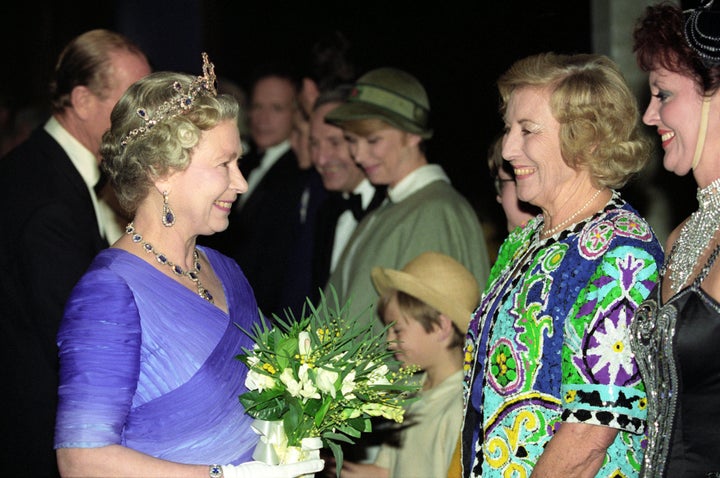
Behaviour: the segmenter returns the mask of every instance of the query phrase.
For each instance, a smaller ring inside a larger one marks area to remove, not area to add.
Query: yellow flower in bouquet
[[[284,319],[274,316],[275,326],[268,324],[264,319],[251,330],[245,332],[254,340],[254,346],[236,357],[250,368],[245,383],[248,391],[238,397],[248,414],[259,420],[277,423],[281,439],[272,439],[276,447],[302,447],[304,438],[321,438],[323,445],[331,449],[335,457],[338,473],[342,466],[342,449],[339,442],[352,443],[365,432],[371,431],[371,417],[381,417],[402,423],[405,409],[417,390],[419,385],[409,379],[418,368],[403,368],[386,346],[385,330],[375,334],[369,321],[361,322],[358,317],[347,317],[348,304],[340,306],[336,293],[331,290],[333,303],[329,304],[326,296],[322,294],[320,304],[316,307],[308,301],[309,314],[296,321],[292,314]],[[277,455],[287,455],[287,450],[278,448]]]

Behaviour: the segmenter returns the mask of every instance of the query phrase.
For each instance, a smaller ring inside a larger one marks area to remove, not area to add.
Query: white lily
[[[387,378],[387,374],[389,373],[389,368],[383,364],[372,370],[368,376],[368,384],[372,386],[373,385],[387,385],[390,383]]]
[[[347,400],[351,400],[357,397],[352,393],[356,387],[355,378],[356,374],[355,370],[350,371],[343,379],[341,386],[341,393]]]
[[[307,364],[302,364],[298,372],[301,385],[301,389],[299,391],[299,395],[307,399],[312,398],[317,399],[321,398],[317,388],[313,382],[310,378],[308,372],[309,368]]]
[[[249,390],[257,390],[261,392],[266,389],[272,388],[276,385],[276,381],[271,377],[265,374],[259,373],[251,369],[246,376],[245,385]]]
[[[280,380],[286,387],[291,396],[296,397],[300,395],[300,391],[302,387],[301,383],[295,379],[292,368],[285,368],[280,376]]]
[[[300,355],[304,356],[308,356],[312,351],[310,335],[307,331],[303,331],[298,334],[298,347]]]
[[[339,376],[337,372],[323,368],[319,368],[316,373],[316,378],[317,386],[322,392],[329,393],[334,399],[336,395],[336,388],[335,384]]]
[[[248,354],[247,358],[247,362],[249,367],[253,367],[254,366],[260,362],[260,358],[257,355],[257,351],[259,350],[259,346],[255,343],[253,347],[253,352],[252,354]]]

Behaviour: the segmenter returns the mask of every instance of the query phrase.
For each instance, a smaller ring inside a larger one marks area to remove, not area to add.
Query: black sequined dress
[[[666,304],[662,304],[659,284],[651,295],[637,310],[632,326],[632,346],[646,387],[648,402],[648,440],[641,477],[666,477],[671,478],[720,477],[720,304],[702,289],[701,285],[720,251],[718,246],[693,283],[670,298]]]

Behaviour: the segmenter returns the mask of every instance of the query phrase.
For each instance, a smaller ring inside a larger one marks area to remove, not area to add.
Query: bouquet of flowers
[[[247,413],[255,419],[254,428],[263,435],[254,455],[255,459],[277,464],[310,458],[302,450],[329,446],[335,458],[338,477],[342,466],[342,449],[339,442],[351,443],[364,432],[371,431],[371,418],[380,416],[401,423],[405,408],[419,387],[409,380],[417,368],[403,368],[387,348],[384,331],[373,333],[372,323],[363,324],[358,318],[346,318],[347,303],[341,307],[335,292],[331,291],[334,300],[331,308],[324,293],[317,308],[308,301],[309,315],[296,321],[292,314],[286,314],[285,320],[275,316],[276,326],[271,326],[263,319],[250,331],[244,330],[255,342],[251,351],[243,347],[243,353],[236,357],[249,367],[246,384],[249,391],[238,397]]]

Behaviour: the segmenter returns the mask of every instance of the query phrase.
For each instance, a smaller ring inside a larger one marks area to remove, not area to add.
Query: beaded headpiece
[[[706,66],[710,67],[720,64],[720,13],[710,10],[715,0],[704,0],[699,7],[692,9],[688,9],[683,12],[685,17],[684,35],[688,44],[701,59]]]
[[[201,96],[217,96],[216,79],[214,64],[209,61],[207,53],[202,53],[203,64],[202,68],[203,74],[191,82],[187,89],[183,89],[182,83],[175,81],[172,86],[174,93],[172,97],[156,108],[152,116],[143,107],[136,109],[136,114],[145,121],[144,125],[131,131],[122,138],[120,145],[125,146],[137,137],[143,135],[160,122],[187,112],[192,109],[194,100]]]

